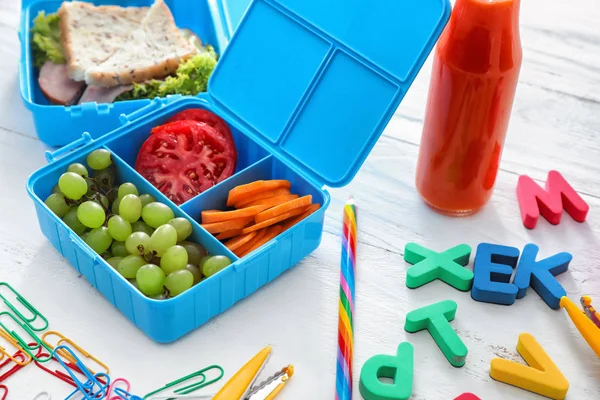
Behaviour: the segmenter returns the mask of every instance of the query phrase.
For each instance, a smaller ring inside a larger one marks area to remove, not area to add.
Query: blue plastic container
[[[447,0],[380,0],[376,2],[357,0],[324,0],[317,3],[300,0],[253,0],[210,79],[208,93],[192,98],[157,99],[132,114],[120,118],[122,126],[96,140],[85,134],[75,142],[47,155],[50,164],[35,172],[29,179],[28,191],[34,201],[42,231],[79,272],[139,328],[157,342],[171,342],[199,326],[272,280],[317,248],[321,239],[325,209],[329,203],[329,195],[323,185],[342,186],[351,181],[384,129],[435,43],[449,16],[450,6]],[[192,219],[194,228],[192,239],[204,245],[211,253],[226,255],[234,260],[233,264],[179,296],[162,302],[146,298],[112,268],[42,203],[70,163],[84,161],[88,152],[101,147],[112,150],[119,173],[118,182],[131,181],[144,193],[149,193],[172,207],[176,215]],[[175,113],[192,107],[205,108],[223,117],[232,129],[239,156],[235,175],[178,207],[151,185],[132,168],[141,145],[148,136],[151,128],[164,122]],[[301,195],[311,194],[322,206],[320,210],[242,259],[238,258],[194,221],[204,209],[224,209],[228,192],[232,187],[259,179],[289,179],[292,183],[292,191]]]
[[[62,0],[22,0],[22,6],[20,26],[21,57],[19,67],[20,91],[22,99],[27,108],[32,112],[36,131],[41,141],[51,146],[62,146],[72,142],[80,137],[82,132],[87,131],[93,138],[97,138],[118,127],[120,114],[128,114],[148,105],[152,100],[136,100],[99,104],[92,102],[67,107],[50,104],[41,91],[38,82],[39,70],[33,66],[31,46],[31,29],[35,17],[43,10],[46,14],[57,12]],[[247,6],[248,0],[199,0],[195,1],[185,0],[165,0],[169,6],[179,28],[188,28],[197,34],[203,42],[214,46],[219,55],[224,50],[239,19]],[[99,5],[150,6],[154,0],[94,0],[89,2]]]

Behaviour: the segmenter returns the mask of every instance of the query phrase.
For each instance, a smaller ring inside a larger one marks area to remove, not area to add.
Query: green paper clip
[[[5,282],[0,282],[0,288],[3,286],[9,289],[15,296],[18,302],[22,304],[27,310],[33,314],[33,318],[28,318],[23,315],[5,296],[0,293],[0,297],[11,311],[24,322],[34,331],[43,331],[47,329],[49,324],[47,319],[27,300],[11,286]],[[32,323],[39,317],[43,322],[45,326],[38,328],[34,327]]]
[[[0,312],[0,328],[4,330],[9,335],[14,338],[23,351],[27,353],[30,357],[39,362],[43,363],[51,360],[53,349],[48,347],[35,333],[28,325],[20,321],[12,314],[8,312]],[[9,329],[1,319],[4,315],[8,316],[15,324],[29,335],[34,341],[28,344],[16,331]],[[49,357],[45,359],[37,357],[32,351],[37,350],[42,346],[47,350],[50,355]]]
[[[171,388],[184,382],[196,377],[201,377],[200,381],[180,388],[173,391],[174,394],[184,395],[200,389],[218,381],[223,377],[224,371],[222,367],[218,365],[212,365],[205,368],[173,381],[158,389],[147,394],[143,398],[144,400],[156,394]],[[207,381],[206,372],[215,369],[219,371],[219,375],[217,377]]]

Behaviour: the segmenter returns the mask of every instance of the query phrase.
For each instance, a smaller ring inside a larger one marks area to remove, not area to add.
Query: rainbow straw
[[[356,209],[354,200],[351,196],[344,208],[343,225],[342,252],[340,278],[340,292],[338,334],[337,368],[336,375],[336,400],[352,400],[352,373],[354,338],[353,321],[355,285],[356,257],[356,242],[357,224]]]

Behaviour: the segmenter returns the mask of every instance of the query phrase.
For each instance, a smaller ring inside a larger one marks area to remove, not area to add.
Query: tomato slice
[[[229,177],[236,171],[237,153],[232,141],[228,141],[212,127],[206,124],[195,121],[185,120],[166,124],[153,129],[151,134],[141,147],[134,168],[145,178],[176,204],[182,204],[218,183]]]
[[[190,120],[199,122],[203,122],[214,128],[228,140],[233,143],[233,137],[230,128],[224,120],[215,114],[205,109],[193,108],[182,111],[176,114],[167,121],[167,123],[185,120]]]

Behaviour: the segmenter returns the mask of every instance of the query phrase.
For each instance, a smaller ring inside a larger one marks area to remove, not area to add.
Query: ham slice
[[[89,85],[86,89],[80,99],[79,104],[87,102],[106,103],[111,103],[120,95],[131,90],[133,86],[118,86],[109,88]]]
[[[68,77],[67,70],[67,66],[63,64],[55,64],[50,61],[46,61],[41,68],[38,81],[41,89],[44,94],[52,104],[71,105],[76,103],[85,88],[85,83],[73,81]]]

